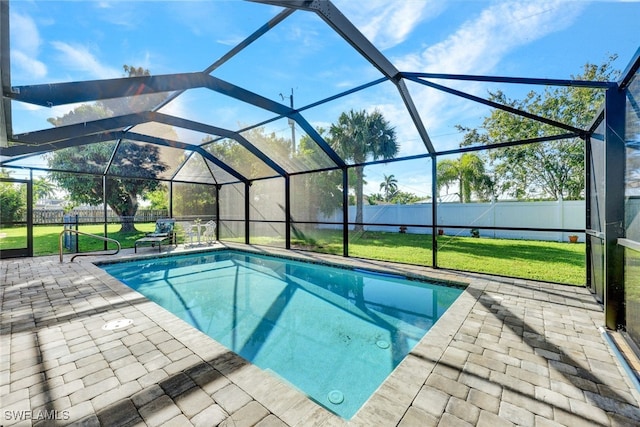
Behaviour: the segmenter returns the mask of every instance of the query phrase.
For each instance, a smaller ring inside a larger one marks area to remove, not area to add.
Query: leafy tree
[[[492,150],[488,155],[496,177],[496,189],[499,194],[505,194],[518,199],[536,198],[567,199],[581,199],[584,195],[584,141],[578,138],[515,146]],[[594,89],[575,87],[562,87],[553,89],[547,88],[543,94],[531,91],[521,100],[510,99],[501,91],[491,92],[489,98],[493,101],[583,129],[587,128],[604,100],[604,91]],[[562,131],[552,126],[496,109],[490,116],[486,117],[478,130],[458,126],[458,130],[465,131],[463,145],[491,144],[560,134]],[[606,81],[614,80],[617,72],[612,69],[612,63],[617,57],[613,55],[601,65],[585,64],[581,75],[570,77],[575,80]]]
[[[216,140],[209,135],[203,141],[203,148],[248,179],[252,179],[277,176],[276,172],[267,164],[252,153],[239,142],[233,139],[227,138]],[[275,132],[268,133],[264,127],[256,127],[242,133],[243,137],[260,150],[265,153],[277,163],[281,164],[284,160],[289,159],[289,153],[291,145],[290,141],[277,136]],[[254,185],[251,191],[253,197],[266,200],[272,197],[273,190],[268,186]],[[215,201],[213,187],[200,185],[199,190],[200,196],[194,197],[191,203],[196,203],[198,199]],[[284,204],[281,208],[284,214]],[[281,193],[284,194],[284,186]]]
[[[211,216],[215,214],[216,201],[215,197],[216,193],[215,186],[198,183],[174,183],[173,192],[173,212],[175,216]]]
[[[384,203],[384,196],[380,193],[375,193],[367,196],[367,202],[371,205],[377,205],[383,203]]]
[[[130,176],[135,175],[145,179],[141,179],[110,177],[106,180],[105,199],[111,208],[121,219],[121,232],[135,232],[133,219],[138,209],[138,199],[144,192],[156,190],[161,184],[155,179],[166,167],[161,161],[157,147],[149,145],[139,145],[131,143],[123,143],[118,150],[118,155],[131,161],[112,165],[110,172],[117,176]],[[56,171],[50,173],[51,178],[67,191],[72,202],[79,204],[99,205],[103,200],[102,175],[84,175]],[[55,151],[49,160],[49,165],[52,169],[71,170],[89,159],[98,164],[107,164],[113,152],[113,143],[98,143],[75,148]]]
[[[0,210],[0,222],[4,223],[22,220],[25,213],[25,205],[26,199],[19,189],[15,188],[12,184],[4,182],[0,182],[0,205],[3,207]]]
[[[398,189],[397,183],[399,183],[393,174],[387,176],[385,173],[383,181],[380,185],[380,190],[382,190],[384,194],[384,201],[389,202],[393,196],[397,193]]]
[[[156,178],[169,167],[162,162],[158,147],[146,144],[137,144],[123,141],[118,148],[117,157],[127,161],[113,163],[108,173],[114,177],[108,178],[105,193],[106,202],[121,219],[121,232],[136,232],[133,219],[138,209],[138,200],[150,191],[156,190],[160,185]],[[165,97],[162,93],[138,97],[104,100],[89,104],[83,104],[62,116],[48,119],[51,124],[58,126],[116,116],[132,110],[150,110],[161,102]],[[78,165],[85,165],[98,172],[102,166],[109,164],[115,145],[111,142],[103,142],[54,151],[48,158],[49,168],[57,170],[88,170]],[[82,175],[51,171],[50,176],[57,184],[69,192],[71,202],[98,205],[103,202],[102,187],[102,175]],[[150,75],[148,70],[125,65],[124,70],[128,77]],[[125,178],[118,178],[118,176],[135,176],[141,179]]]
[[[214,137],[208,137],[203,140],[203,147],[209,152],[249,179],[273,176],[277,174],[265,163],[248,150],[236,140],[226,138],[212,142]],[[277,162],[281,159],[288,159],[290,147],[291,143],[286,139],[278,137],[274,132],[268,133],[264,127],[257,127],[244,132],[242,136],[263,152],[266,153]]]
[[[390,159],[398,155],[399,147],[396,140],[395,129],[391,127],[381,113],[377,110],[370,114],[365,111],[355,111],[351,110],[347,113],[342,113],[338,119],[337,123],[331,125],[330,130],[331,139],[330,143],[334,150],[345,160],[350,160],[356,164],[354,168],[355,177],[356,223],[363,223],[363,212],[364,196],[363,192],[364,180],[364,166],[359,165],[370,158],[374,160],[383,159]],[[363,231],[362,224],[357,224],[354,231]]]
[[[35,201],[50,197],[54,195],[56,188],[55,184],[50,181],[44,177],[37,177],[33,182],[33,193]]]
[[[24,186],[18,187],[12,183],[8,182],[0,182],[0,223],[4,223],[18,221],[23,221],[26,214],[26,191],[21,190]],[[0,169],[0,178],[10,178],[10,173],[4,169]]]
[[[146,198],[150,203],[149,208],[153,210],[164,210],[168,211],[168,194],[167,187],[161,185],[155,190],[151,191],[146,194]]]
[[[386,201],[383,195],[379,193],[375,193],[367,196],[367,200],[370,205],[376,205],[388,203],[391,204],[410,204],[415,203],[423,199],[415,194],[398,190],[394,194],[390,199],[391,200]]]
[[[458,184],[458,195],[461,203],[471,203],[473,193],[481,199],[487,199],[491,196],[492,184],[491,179],[485,172],[484,162],[478,155],[471,153],[466,153],[457,159],[445,159],[437,163],[437,171],[438,193],[443,186],[447,187],[452,184]]]
[[[180,158],[178,163],[183,165],[179,174],[175,177],[177,180],[194,181],[200,181],[191,183],[174,182],[172,192],[173,216],[203,216],[205,217],[215,215],[216,199],[216,191],[210,169],[203,157],[198,154],[194,153],[187,159],[189,155],[186,151]],[[167,188],[163,185],[161,188],[151,193],[147,199],[154,201],[157,208],[164,209],[168,209],[168,201]],[[205,140],[211,140],[210,136]]]
[[[393,196],[390,201],[390,203],[397,204],[410,204],[415,203],[422,199],[422,198],[412,193],[408,192],[401,191],[397,191]]]
[[[319,212],[329,217],[338,209],[342,207],[343,201],[343,174],[341,170],[332,170],[316,173],[293,176],[295,183],[292,187],[294,200],[305,201],[301,203],[296,203],[296,211],[297,215],[294,219],[304,218],[310,220],[317,220]],[[322,150],[306,133],[300,138],[295,158],[304,158],[307,163],[322,165],[326,160],[326,155]],[[327,130],[319,126],[316,130],[323,138],[327,138]],[[306,212],[301,211],[306,208]]]

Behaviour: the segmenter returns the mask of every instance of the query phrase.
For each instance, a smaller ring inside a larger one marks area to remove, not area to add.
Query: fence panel
[[[481,237],[488,237],[558,241],[566,241],[569,233],[561,232],[543,232],[520,230],[483,230],[483,228],[500,227],[565,229],[585,229],[585,201],[575,201],[500,202],[490,203],[442,203],[438,205],[438,224],[454,226],[469,227],[469,229],[451,228],[443,228],[445,234],[454,235],[469,236],[471,227],[481,229]],[[411,227],[410,225],[432,225],[432,206],[429,202],[425,204],[399,205],[363,205],[363,222],[373,224],[398,224],[398,226],[366,225],[365,230],[377,231],[398,232],[400,225],[409,225],[405,232],[417,234],[431,234],[431,227]],[[342,222],[340,213],[328,217],[320,217],[318,222]],[[350,218],[355,218],[356,206],[349,206]],[[579,237],[580,241],[584,241],[584,233],[576,233]],[[324,225],[323,228],[339,228],[332,225]]]
[[[62,209],[33,209],[33,219],[34,225],[55,224],[63,224],[65,213]],[[77,215],[79,223],[104,223],[104,210],[98,208],[94,209],[75,209],[67,213],[73,216]],[[162,218],[166,218],[168,214],[167,210],[162,209],[158,210],[143,209],[138,210],[134,218],[134,222],[154,222],[158,219]],[[117,223],[121,221],[121,218],[108,208],[107,213],[107,222],[112,223]]]

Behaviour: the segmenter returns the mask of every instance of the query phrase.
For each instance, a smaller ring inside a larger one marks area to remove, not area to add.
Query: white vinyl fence
[[[454,226],[463,226],[468,228],[444,228],[444,234],[468,237],[472,228],[479,229],[481,237],[557,241],[567,241],[568,234],[577,234],[582,243],[585,238],[584,233],[496,230],[482,229],[486,227],[546,228],[557,229],[585,229],[585,201],[543,201],[539,202],[456,203],[442,203],[437,206],[438,223]],[[398,232],[401,225],[407,226],[406,233],[431,234],[431,227],[416,227],[411,225],[432,225],[432,204],[427,204],[397,205],[365,205],[363,211],[363,223],[397,224],[393,226],[366,225],[364,230],[377,231]],[[329,217],[322,217],[318,221],[342,222],[341,212]],[[356,206],[349,206],[349,221],[354,223],[356,215]]]

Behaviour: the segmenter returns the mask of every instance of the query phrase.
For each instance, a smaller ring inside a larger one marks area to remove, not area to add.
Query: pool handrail
[[[84,232],[77,230],[70,229],[66,229],[59,233],[59,251],[60,263],[64,262],[63,261],[63,237],[64,233],[73,233],[87,236],[108,242],[114,242],[119,247],[116,251],[112,253],[102,254],[100,255],[115,255],[119,253],[121,249],[121,245],[119,241],[111,238],[105,237]],[[95,254],[89,253],[81,253],[73,256],[70,261],[71,263],[76,257],[83,256],[95,256]]]

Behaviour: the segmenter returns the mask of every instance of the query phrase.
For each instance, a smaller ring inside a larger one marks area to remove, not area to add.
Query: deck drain
[[[102,326],[103,331],[104,330],[116,330],[125,328],[133,324],[133,320],[129,319],[117,319],[108,322]]]
[[[344,400],[344,396],[342,392],[338,390],[334,390],[328,393],[328,400],[333,404],[341,404]]]
[[[390,343],[384,340],[380,340],[376,342],[376,344],[377,346],[382,349],[386,349],[390,347]]]

